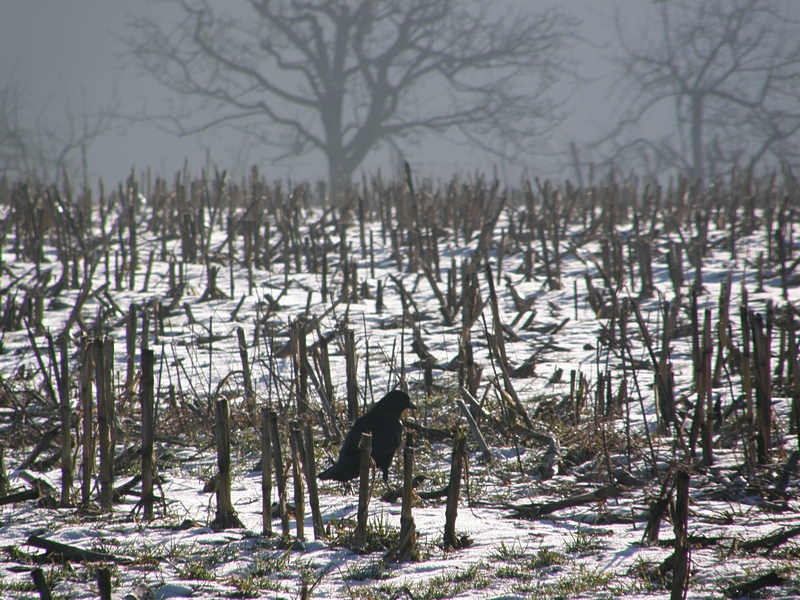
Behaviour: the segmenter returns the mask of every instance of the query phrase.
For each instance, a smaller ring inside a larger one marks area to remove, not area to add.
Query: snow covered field
[[[692,241],[700,237],[694,209],[710,212],[697,313],[712,309],[713,362],[720,348],[716,332],[721,287],[730,276],[732,344],[741,349],[738,307],[745,299],[750,309],[765,316],[771,299],[779,316],[800,300],[800,288],[787,283],[788,300],[784,300],[777,250],[768,248],[765,232],[783,226],[791,264],[797,227],[794,204],[788,204],[786,224],[758,206],[753,230],[735,235],[735,255],[726,246],[732,227],[712,209],[719,198],[706,189],[698,204],[682,213],[665,202],[650,240],[654,294],[641,298],[640,268],[630,253],[637,238],[632,209],[620,208],[610,231],[589,225],[577,203],[557,243],[561,288],[550,285],[540,240],[524,241],[525,206],[519,193],[511,195],[493,228],[487,254],[495,282],[509,366],[516,368],[536,354],[533,372],[510,378],[538,436],[525,438],[527,429],[486,380],[502,376],[489,351],[486,333],[496,331],[483,264],[476,270],[484,311],[470,329],[475,363],[484,370],[476,398],[485,397],[483,429],[495,460],[486,462],[472,437],[455,530],[468,541],[461,550],[443,550],[444,500],[420,500],[413,510],[418,536],[418,560],[385,564],[380,540],[397,541],[401,505],[380,500],[385,489],[377,477],[370,509],[373,551],[356,553],[346,547],[358,506],[357,485],[320,484],[320,505],[330,535],[315,541],[310,514],[306,515],[304,541],[262,536],[259,433],[244,396],[236,328],[244,328],[257,405],[279,410],[282,426],[289,422],[292,361],[271,351],[288,341],[288,324],[299,316],[320,319],[308,337],[309,345],[346,320],[355,333],[361,394],[367,405],[395,386],[401,369],[418,410],[405,414],[407,420],[437,430],[468,429],[454,401],[459,395],[458,371],[444,368],[458,358],[462,314],[446,325],[441,304],[422,268],[408,268],[418,256],[402,232],[395,246],[377,208],[364,229],[374,248],[374,274],[355,218],[345,226],[349,259],[358,262],[358,285],[368,284],[370,295],[339,303],[344,267],[336,212],[301,206],[294,244],[316,245],[326,253],[328,295],[323,297],[321,266],[312,272],[308,250],[299,265],[285,256],[272,214],[275,251],[270,266],[245,264],[243,240],[235,235],[235,261],[227,261],[228,233],[221,218],[206,241],[219,272],[215,286],[229,298],[205,298],[208,264],[184,262],[182,293],[157,335],[151,320],[148,344],[156,353],[156,455],[161,484],[154,522],[144,521],[135,496],[126,496],[110,514],[64,507],[33,500],[0,506],[0,591],[13,598],[36,598],[29,571],[41,565],[55,598],[95,597],[95,563],[52,560],[28,542],[32,535],[107,554],[115,598],[222,597],[298,598],[306,581],[312,598],[664,598],[670,595],[672,572],[657,577],[652,571],[673,553],[673,527],[667,518],[661,523],[660,543],[642,543],[650,508],[678,464],[691,468],[688,532],[691,545],[688,599],[736,596],[731,586],[774,572],[780,583],[753,592],[753,597],[787,598],[800,596],[800,546],[795,538],[747,549],[747,542],[800,527],[800,482],[796,462],[782,491],[779,478],[799,441],[790,426],[789,366],[773,379],[770,463],[759,466],[745,454],[741,374],[728,352],[711,398],[719,405],[712,466],[688,458],[673,436],[657,429],[653,365],[632,311],[627,313],[625,338],[608,310],[598,315],[588,301],[587,278],[612,306],[603,271],[615,239],[621,244],[620,264],[634,265],[634,277],[625,271],[619,297],[636,299],[658,353],[664,305],[676,296],[666,255],[680,245],[684,276],[682,308],[671,348],[675,398],[687,441],[696,398],[691,329]],[[110,236],[109,286],[100,252],[89,296],[71,330],[72,407],[78,411],[78,332],[104,311],[107,333],[115,341],[115,388],[118,399],[117,454],[138,443],[138,400],[126,398],[125,312],[132,302],[144,307],[156,297],[166,306],[176,297],[167,257],[181,257],[183,240],[147,230],[148,205],[142,205],[137,229],[138,265],[134,290],[114,284],[114,252],[129,233]],[[36,477],[61,490],[60,463],[45,460],[59,449],[58,439],[24,470],[16,469],[38,443],[36,431],[49,431],[61,422],[46,389],[30,337],[36,340],[45,370],[50,370],[46,336],[24,326],[2,333],[0,427],[11,493],[26,489]],[[222,396],[231,401],[234,506],[246,529],[211,530],[216,500],[202,489],[216,472],[211,402]],[[34,288],[44,270],[52,269],[51,284],[61,277],[61,262],[50,231],[40,267],[17,253],[10,207],[4,209],[2,305]],[[455,264],[460,288],[462,261],[482,252],[479,225],[470,240],[433,214],[442,291]],[[447,483],[452,440],[416,432],[416,472],[427,477],[418,491],[439,489]],[[45,299],[43,327],[57,337],[81,294],[79,283]],[[614,497],[529,518],[514,509],[589,493],[617,482]],[[345,362],[339,334],[328,344],[338,426],[346,428]],[[407,309],[434,361],[434,393],[425,396],[424,365],[412,348],[414,328],[405,320],[399,282],[414,302]],[[339,451],[316,424],[318,470],[328,466]],[[596,415],[597,381],[602,375],[614,400],[608,416]],[[573,372],[588,383],[580,421],[574,419]],[[772,334],[772,373],[781,369],[779,324]],[[555,473],[547,477],[547,438],[558,440]],[[388,480],[393,488],[402,484],[402,452],[398,452]],[[117,486],[139,472],[137,459],[115,478]],[[532,277],[526,277],[526,246],[534,249]],[[320,398],[310,383],[309,402],[318,411]],[[384,308],[377,312],[375,295],[381,282]],[[79,499],[80,468],[76,468],[73,500]],[[770,194],[752,184],[754,198]],[[99,238],[97,222],[86,241]],[[423,190],[420,205],[434,196]],[[748,209],[741,202],[739,226]],[[601,222],[602,203],[593,209]],[[686,219],[670,226],[677,213]]]

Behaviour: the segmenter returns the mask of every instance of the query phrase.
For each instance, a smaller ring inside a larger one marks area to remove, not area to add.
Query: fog
[[[137,17],[148,15],[170,16],[170,5],[139,0],[4,0],[0,7],[0,86],[19,85],[25,105],[19,116],[31,132],[44,127],[61,132],[69,130],[68,108],[73,124],[113,107],[116,117],[102,133],[87,144],[86,164],[90,180],[101,176],[112,182],[125,178],[133,168],[151,167],[154,175],[171,176],[186,165],[194,172],[209,164],[231,169],[238,178],[255,162],[268,178],[315,179],[327,176],[325,157],[317,152],[272,163],[275,151],[224,127],[180,138],[141,116],[163,113],[169,105],[182,101],[141,70],[130,55],[125,42],[137,34],[127,26]],[[538,156],[529,155],[511,163],[482,151],[454,134],[449,142],[436,135],[425,135],[419,144],[399,143],[401,154],[418,174],[445,178],[455,173],[496,172],[506,181],[518,178],[525,169],[532,173],[561,178],[577,176],[568,149],[574,141],[584,164],[583,148],[609,132],[619,104],[619,73],[610,60],[621,52],[613,19],[615,6],[623,12],[625,27],[632,31],[644,30],[658,13],[658,2],[573,1],[524,3],[535,10],[555,5],[581,22],[575,33],[581,38],[571,49],[576,78],[566,75],[554,92],[566,117],[548,139]],[[398,153],[385,144],[370,153],[361,168],[368,172],[396,173]],[[669,126],[669,103],[649,115],[648,126],[656,130]],[[70,165],[80,172],[81,154],[78,150],[70,154]]]

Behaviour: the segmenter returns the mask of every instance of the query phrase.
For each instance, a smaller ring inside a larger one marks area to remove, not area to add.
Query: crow
[[[360,476],[360,452],[358,448],[362,433],[368,432],[373,435],[371,456],[377,467],[382,470],[384,483],[388,481],[388,473],[395,451],[401,445],[403,429],[400,417],[405,408],[417,409],[406,393],[399,390],[393,390],[386,395],[366,413],[357,419],[347,434],[340,451],[338,459],[334,465],[318,474],[318,479],[345,482]]]

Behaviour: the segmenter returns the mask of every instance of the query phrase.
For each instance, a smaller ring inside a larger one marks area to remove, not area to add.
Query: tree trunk
[[[344,150],[340,145],[338,149],[330,149],[330,145],[326,150],[326,154],[328,165],[330,192],[330,197],[333,203],[340,204],[342,192],[351,180],[352,171],[347,169],[344,158]]]
[[[693,95],[691,98],[691,132],[692,154],[692,167],[691,180],[695,181],[700,178],[704,178],[703,149],[702,139],[703,117],[703,99],[702,95]]]

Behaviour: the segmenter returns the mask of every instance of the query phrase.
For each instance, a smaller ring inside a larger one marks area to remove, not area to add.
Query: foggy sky
[[[121,114],[133,116],[164,106],[174,96],[150,77],[140,73],[127,52],[123,40],[136,34],[125,26],[136,16],[162,13],[170,8],[140,0],[1,0],[0,5],[0,85],[22,83],[29,103],[26,113],[29,118],[44,117],[49,126],[58,126],[64,115],[63,106],[68,101],[74,113],[97,111],[117,98]],[[289,177],[295,180],[325,178],[327,166],[323,155],[316,153],[270,165],[268,150],[250,146],[239,134],[224,130],[181,138],[160,131],[151,123],[132,124],[121,121],[102,137],[92,141],[88,154],[89,178],[105,177],[111,184],[125,178],[133,166],[138,170],[150,166],[155,174],[170,177],[187,162],[194,173],[206,164],[207,156],[222,168],[239,167],[238,178],[249,164],[258,163],[268,179]],[[587,40],[573,50],[583,82],[565,106],[570,115],[558,131],[552,145],[562,151],[572,139],[579,143],[596,138],[608,124],[613,107],[608,96],[614,78],[605,59],[616,50],[612,18],[613,0],[524,2],[535,10],[556,4],[582,21],[579,33]],[[510,165],[501,164],[497,158],[469,148],[466,144],[449,144],[429,135],[421,145],[404,147],[404,155],[418,174],[447,178],[455,172],[492,172],[496,166],[503,178],[516,178],[526,166],[532,174],[556,174],[559,178],[573,176],[567,171],[557,172],[556,162],[541,157]],[[393,174],[392,154],[385,148],[372,153],[361,167],[373,174],[380,167],[385,174]],[[642,1],[625,3],[629,18],[645,20],[650,3]]]

